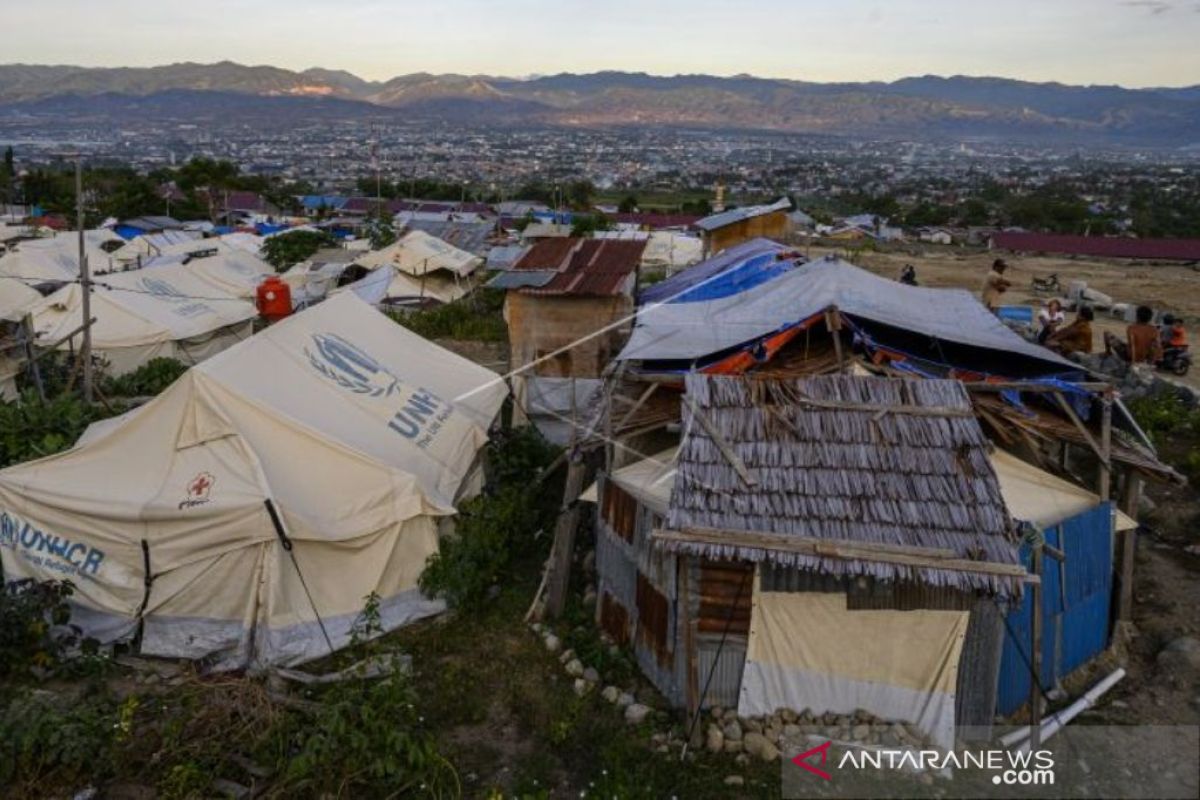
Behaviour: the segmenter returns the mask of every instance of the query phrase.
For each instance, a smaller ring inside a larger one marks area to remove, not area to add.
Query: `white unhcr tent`
[[[52,237],[22,241],[0,257],[0,276],[17,278],[30,285],[45,283],[59,283],[74,280],[79,277],[79,252],[78,237],[76,233],[60,233]],[[102,274],[123,268],[100,246],[124,241],[106,229],[84,231],[84,250],[87,255],[90,269],[93,274]]]
[[[172,266],[105,276],[96,282],[91,298],[91,312],[96,321],[92,328],[92,349],[109,361],[109,374],[119,375],[131,372],[155,357],[171,357],[193,365],[249,336],[257,313],[253,305],[225,292],[193,275],[187,266]],[[69,347],[63,340],[82,325],[82,290],[78,284],[69,284],[47,297],[32,309],[35,336],[41,346]]]
[[[409,232],[394,243],[378,251],[371,251],[356,259],[355,263],[372,270],[382,267],[389,267],[395,272],[386,296],[392,300],[426,298],[445,303],[461,298],[468,292],[470,275],[483,263],[483,259],[419,230]]]
[[[220,669],[303,662],[348,644],[354,621],[371,591],[381,596],[381,625],[387,630],[441,610],[442,603],[422,597],[416,583],[427,558],[437,550],[437,519],[453,513],[456,496],[473,470],[506,390],[498,376],[411,333],[346,292],[280,323],[191,370],[154,401],[123,417],[93,426],[71,451],[0,471],[0,553],[6,578],[68,578],[76,584],[76,622],[102,641],[129,639],[141,624],[142,654],[203,659]]]

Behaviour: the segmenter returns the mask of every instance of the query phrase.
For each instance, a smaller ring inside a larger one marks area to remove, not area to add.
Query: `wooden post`
[[[1134,566],[1136,551],[1137,529],[1121,532],[1118,544],[1118,555],[1120,588],[1118,596],[1116,619],[1125,621],[1132,620],[1133,604]],[[1126,474],[1124,490],[1120,505],[1121,510],[1133,519],[1137,519],[1142,480],[1141,475],[1130,468]]]
[[[23,317],[21,323],[21,335],[24,354],[34,384],[37,390],[39,397],[43,403],[47,400],[39,366],[33,349],[34,329],[32,315],[27,313]]]
[[[578,523],[578,498],[585,487],[586,464],[583,450],[576,450],[570,457],[564,492],[564,506],[560,511],[556,524],[547,590],[546,614],[550,617],[560,616],[564,609],[568,590],[575,533]]]
[[[687,554],[680,553],[677,557],[676,605],[679,614],[678,629],[681,633],[681,646],[683,650],[685,681],[685,704],[688,719],[693,720],[700,714],[700,699],[698,695],[698,680],[696,672],[695,645],[695,623],[691,611],[691,588],[690,571],[691,559]],[[698,724],[693,729],[692,740],[687,744],[693,748],[699,748],[703,742],[703,735]]]
[[[1031,637],[1032,649],[1031,658],[1032,670],[1030,696],[1030,732],[1029,749],[1034,752],[1040,745],[1040,728],[1043,711],[1043,704],[1041,688],[1042,636],[1043,617],[1042,612],[1042,593],[1040,579],[1031,586],[1032,619],[1031,624]],[[1032,572],[1040,578],[1042,570],[1042,545],[1040,541],[1032,547]]]
[[[845,363],[842,344],[840,337],[840,332],[842,329],[842,322],[839,311],[836,306],[831,306],[825,313],[825,321],[832,337],[839,372],[845,372]]]
[[[1112,395],[1110,391],[1105,393],[1102,401],[1101,456],[1098,475],[1099,487],[1098,493],[1102,501],[1109,501],[1111,489],[1111,445],[1112,413]]]

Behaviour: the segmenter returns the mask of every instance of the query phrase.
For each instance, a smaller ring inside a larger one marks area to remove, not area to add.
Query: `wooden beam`
[[[757,482],[750,473],[747,467],[740,457],[736,454],[728,441],[717,431],[715,426],[693,399],[685,396],[685,400],[692,413],[693,418],[697,421],[712,440],[724,457],[747,486],[752,487],[757,486]]]
[[[749,547],[759,549],[849,560],[869,561],[907,566],[986,574],[1029,581],[1038,578],[1029,575],[1022,565],[978,561],[962,558],[953,550],[902,545],[823,539],[818,538],[722,529],[690,528],[683,531],[656,529],[651,534],[652,540],[659,542]]]
[[[969,391],[987,392],[1024,391],[1039,393],[1057,393],[1062,391],[1055,386],[1036,382],[1014,381],[974,381],[970,382],[963,382],[964,387]],[[1103,392],[1112,388],[1111,384],[1096,382],[1080,382],[1071,385],[1088,391]]]
[[[1131,620],[1133,612],[1133,589],[1134,583],[1137,529],[1120,532],[1116,545],[1118,552],[1119,587],[1116,618],[1120,620]],[[1126,479],[1120,506],[1122,511],[1136,520],[1140,500],[1142,477],[1137,471],[1129,470],[1126,474]]]
[[[1053,395],[1064,412],[1080,433],[1096,455],[1106,467],[1112,467],[1104,451],[1060,391],[1054,391]]]
[[[632,417],[658,389],[659,384],[655,383],[651,383],[647,387],[615,426],[615,430],[619,432],[628,422]],[[613,399],[625,399],[615,394]]]
[[[1099,494],[1101,500],[1106,501],[1110,500],[1111,483],[1111,458],[1112,404],[1111,393],[1107,393],[1102,400],[1101,440],[1100,444],[1101,452],[1101,461],[1098,472]]]

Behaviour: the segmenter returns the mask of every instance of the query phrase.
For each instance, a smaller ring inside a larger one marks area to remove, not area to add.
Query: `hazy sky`
[[[698,72],[726,75],[739,73],[824,81],[878,79],[927,74],[999,75],[1026,79],[1135,86],[1200,84],[1200,0],[690,0],[306,0],[102,0],[53,0],[43,3],[3,0],[0,62],[146,66],[187,60],[206,62],[225,60],[301,69],[311,66],[347,69],[366,78],[381,79],[417,71],[514,75],[616,69],[668,74]]]

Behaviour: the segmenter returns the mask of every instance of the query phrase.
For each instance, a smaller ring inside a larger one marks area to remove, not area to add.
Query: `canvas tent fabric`
[[[95,283],[91,298],[91,314],[97,319],[92,328],[93,349],[107,359],[110,374],[117,375],[128,373],[155,357],[171,357],[193,365],[248,336],[257,313],[252,304],[228,294],[192,274],[186,266],[173,266],[150,270],[141,270],[104,276]],[[41,301],[31,311],[36,339],[44,346],[68,346],[63,340],[82,324],[82,288],[77,284],[68,284]]]
[[[6,578],[69,578],[76,583],[77,623],[102,642],[128,639],[141,623],[143,654],[203,659],[219,668],[298,663],[327,654],[326,632],[335,648],[346,645],[365,596],[378,592],[385,630],[440,610],[443,604],[422,597],[415,584],[427,557],[437,550],[437,518],[453,512],[455,496],[469,476],[506,391],[498,376],[407,331],[347,293],[293,316],[193,369],[146,406],[93,429],[70,451],[0,471],[0,552]]]
[[[0,320],[11,321],[20,320],[31,308],[42,300],[42,295],[22,281],[0,277]]]
[[[1001,450],[996,450],[990,455],[1010,514],[1014,519],[1034,524],[1040,529],[1049,528],[1099,506],[1101,501],[1098,495],[1043,470]],[[1117,509],[1114,515],[1114,530],[1119,531],[1137,529],[1137,521]]]
[[[770,715],[780,708],[809,709],[816,713],[853,714],[858,709],[866,709],[878,717],[912,724],[941,749],[955,746],[955,694],[962,648],[970,615],[966,610],[849,610],[845,593],[760,591],[757,579],[752,602],[750,631],[737,711],[743,717]]]
[[[257,287],[267,276],[275,274],[275,270],[266,262],[254,255],[245,251],[233,248],[228,248],[214,255],[188,260],[185,266],[195,276],[211,284],[223,292],[240,298],[251,299],[255,297]]]
[[[455,247],[420,230],[412,230],[392,244],[380,250],[368,252],[355,262],[371,269],[383,266],[389,266],[398,272],[409,276],[418,277],[440,271],[445,271],[465,278],[484,262],[482,258]]]
[[[0,275],[18,278],[31,285],[43,283],[59,283],[79,279],[79,253],[78,238],[75,233],[62,233],[48,238],[23,241],[0,257]],[[93,274],[102,274],[122,269],[121,265],[100,247],[105,243],[123,241],[109,230],[101,229],[84,231],[84,249],[88,259],[90,269]]]
[[[690,360],[721,352],[795,326],[834,306],[845,315],[911,332],[933,339],[1027,358],[1046,371],[1077,371],[1079,366],[1017,335],[986,309],[969,291],[907,286],[874,274],[831,256],[785,270],[742,291],[711,298],[694,288],[689,295],[645,303],[640,310],[629,342],[620,355],[619,360]],[[722,280],[720,272],[705,284],[706,288]]]

